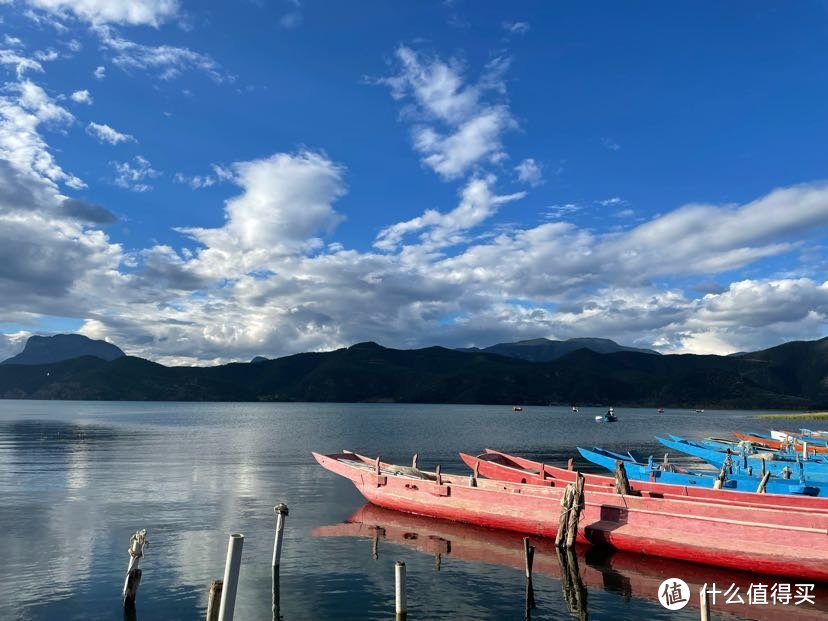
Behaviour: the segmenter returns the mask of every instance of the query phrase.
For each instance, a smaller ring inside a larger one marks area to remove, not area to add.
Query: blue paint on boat
[[[618,460],[623,461],[628,479],[638,481],[652,481],[669,484],[713,488],[716,477],[716,473],[705,473],[693,470],[684,470],[656,465],[650,456],[647,464],[641,463],[629,457],[600,448],[589,450],[578,447],[577,449],[585,459],[614,472]],[[796,480],[770,479],[766,485],[766,493],[772,493],[817,496],[828,496],[828,483],[818,486],[808,482],[804,483]],[[755,492],[760,481],[760,477],[744,474],[728,475],[723,484],[724,488],[736,491]]]

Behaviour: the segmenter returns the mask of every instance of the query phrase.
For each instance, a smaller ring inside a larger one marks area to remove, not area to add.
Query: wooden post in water
[[[244,538],[244,534],[231,534],[229,539],[225,570],[219,612],[219,621],[232,621],[233,619],[235,602],[239,576]]]
[[[209,589],[206,621],[218,621],[221,596],[223,583],[222,580],[213,580]]]
[[[571,499],[574,494],[575,487],[574,484],[567,485],[561,498],[561,506],[557,534],[556,532],[555,545],[558,547],[562,547],[565,541],[570,511]]]
[[[536,607],[534,595],[533,583],[531,578],[526,578],[525,603],[525,621],[531,621],[531,611]]]
[[[282,547],[285,520],[289,513],[288,507],[284,503],[280,503],[273,508],[277,516],[276,523],[276,529],[272,561],[272,567],[279,567]]]
[[[726,478],[726,462],[722,467],[713,485],[713,489],[721,489],[723,485]]]
[[[141,529],[133,534],[130,540],[130,546],[128,550],[130,557],[128,568],[122,593],[123,603],[124,610],[134,610],[138,587],[139,587],[142,575],[142,570],[138,568],[138,564],[143,555],[144,548],[148,543],[146,540],[146,529]]]
[[[616,460],[615,480],[616,492],[622,495],[630,495],[630,486],[623,461],[621,460]]]
[[[763,476],[757,488],[756,493],[766,493],[766,486],[771,474],[768,470]]]
[[[524,537],[523,540],[524,547],[525,565],[525,575],[527,579],[531,580],[532,576],[533,558],[534,558],[535,546],[530,545],[530,541],[528,537]]]
[[[585,479],[582,473],[578,472],[573,494],[571,499],[569,515],[567,526],[567,532],[565,546],[568,549],[572,549],[576,541],[580,514],[583,502]]]
[[[766,471],[766,465],[765,460],[764,458],[760,458],[761,466],[761,475],[764,476]]]
[[[710,621],[709,602],[709,595],[705,584],[701,588],[699,593],[700,607],[700,617],[701,621]]]
[[[402,621],[406,619],[407,613],[406,590],[406,564],[402,561],[396,561],[395,566],[395,609],[397,621]]]
[[[567,470],[571,471],[574,470],[574,462],[573,458],[569,458],[567,462]]]

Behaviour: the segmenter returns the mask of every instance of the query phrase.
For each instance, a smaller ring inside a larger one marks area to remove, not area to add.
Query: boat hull
[[[795,576],[828,582],[828,529],[766,523],[757,514],[781,518],[785,512],[756,508],[749,510],[719,505],[708,507],[703,503],[638,497],[586,491],[578,532],[578,541],[658,556],[772,574]],[[473,488],[466,477],[444,477],[442,482],[397,475],[379,463],[378,472],[369,470],[373,461],[349,453],[327,456],[313,453],[323,467],[349,479],[369,502],[390,509],[553,538],[557,532],[560,503],[565,487],[546,487],[481,480]],[[828,521],[828,516],[810,514],[811,519]]]

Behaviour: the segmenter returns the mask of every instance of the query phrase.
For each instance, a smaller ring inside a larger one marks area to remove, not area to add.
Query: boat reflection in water
[[[704,584],[713,585],[722,592],[734,585],[730,593],[733,603],[725,603],[726,596],[719,592],[710,608],[713,615],[727,613],[736,617],[772,621],[815,621],[828,619],[828,585],[818,583],[809,594],[815,603],[794,604],[797,584],[811,583],[806,580],[733,571],[667,559],[591,547],[577,547],[574,552],[559,551],[551,540],[532,537],[531,543],[536,547],[532,572],[560,581],[569,612],[582,620],[588,617],[587,588],[598,589],[618,594],[625,599],[636,598],[658,602],[659,587],[667,578],[681,578],[690,586],[691,597],[687,607],[699,609],[698,593]],[[403,545],[434,557],[436,570],[440,569],[444,555],[465,561],[502,565],[525,571],[523,537],[519,534],[405,513],[365,504],[354,512],[344,523],[318,527],[311,534],[321,537],[362,537],[371,541],[373,558],[378,558],[381,542]],[[790,584],[792,597],[789,604],[773,603],[770,593],[774,584]],[[762,584],[767,591],[767,604],[760,604],[758,595],[751,604],[748,595],[750,587]],[[526,617],[530,618],[534,598],[531,582],[527,582]]]

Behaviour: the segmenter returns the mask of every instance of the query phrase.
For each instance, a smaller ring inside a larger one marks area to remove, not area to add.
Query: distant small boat
[[[694,411],[697,413],[703,413],[704,411],[704,409],[695,409]]]
[[[614,415],[614,410],[611,406],[606,414],[602,416],[596,416],[595,418],[596,422],[600,422],[607,423],[615,422],[619,419]]]
[[[578,411],[579,411],[577,407],[573,406],[571,410],[573,414],[574,413],[578,413]]]
[[[660,408],[656,411],[660,414],[663,414],[665,410],[662,408]]]
[[[512,408],[514,412],[519,412],[523,410],[524,409],[520,406],[513,406],[513,408]]]

